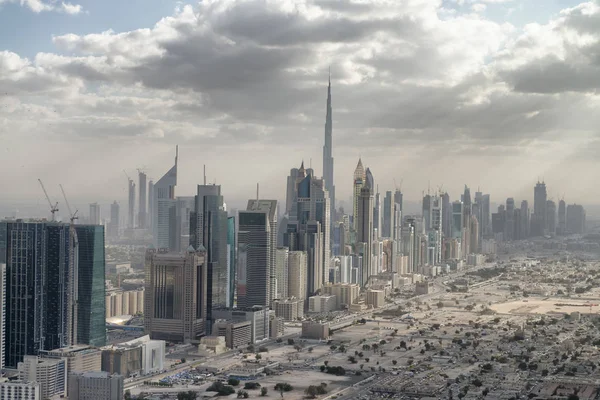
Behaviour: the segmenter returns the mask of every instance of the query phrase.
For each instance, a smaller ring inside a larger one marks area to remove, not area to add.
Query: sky
[[[336,196],[343,201],[351,196],[352,174],[359,157],[371,170],[381,193],[401,185],[406,199],[416,201],[426,190],[447,190],[455,200],[466,185],[490,194],[498,204],[508,197],[531,200],[537,179],[545,180],[551,198],[586,204],[599,204],[597,156],[600,152],[600,5],[597,1],[543,0],[211,0],[196,2],[161,0],[96,1],[0,0],[0,203],[46,203],[36,178],[41,178],[54,200],[59,200],[61,183],[75,204],[125,202],[127,182],[123,170],[133,177],[140,168],[157,181],[171,166],[179,144],[179,180],[176,195],[193,195],[206,165],[208,181],[220,184],[227,202],[238,207],[254,196],[259,182],[262,198],[284,199],[287,173],[303,161],[321,175],[328,71],[331,67]]]

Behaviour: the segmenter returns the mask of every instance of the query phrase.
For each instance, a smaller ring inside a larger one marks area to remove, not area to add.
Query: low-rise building
[[[42,400],[41,393],[41,387],[39,383],[35,382],[28,382],[10,381],[6,380],[0,383],[0,400]]]
[[[67,361],[63,359],[43,359],[37,356],[31,356],[27,355],[22,362],[18,362],[18,371],[19,381],[24,382],[35,382],[39,383],[41,390],[41,399],[47,399],[56,396],[67,396]]]
[[[318,295],[309,297],[309,312],[326,312],[333,311],[337,309],[337,304],[336,300],[335,295]]]
[[[351,304],[357,303],[360,293],[360,289],[359,285],[355,284],[332,284],[328,283],[323,286],[322,291],[323,294],[335,296],[336,304],[336,309],[349,308]]]
[[[374,308],[378,308],[382,307],[385,303],[385,292],[382,290],[368,290],[366,294],[366,302],[367,306],[371,306]]]
[[[165,347],[165,341],[161,340],[151,340],[149,334],[145,336],[126,342],[111,346],[107,346],[102,349],[102,370],[111,374],[118,374],[126,377],[149,374],[160,371],[164,369]]]
[[[252,343],[251,337],[252,325],[250,321],[237,321],[218,320],[214,323],[212,331],[214,335],[225,337],[225,344],[227,348],[234,349],[240,347],[246,347],[247,345]]]
[[[75,345],[48,351],[40,351],[40,358],[45,359],[63,359],[67,360],[67,373],[77,372],[100,371],[101,369],[102,352],[100,349],[86,345]]]
[[[95,372],[73,373],[69,374],[69,400],[119,400],[123,399],[123,394],[124,380],[122,376],[118,375],[111,375],[106,372],[94,371]]]
[[[271,316],[270,321],[270,338],[277,338],[284,335],[285,326],[284,321],[284,319],[279,317]]]
[[[428,294],[432,289],[433,291],[433,283],[425,281],[423,282],[417,282],[415,285],[415,291],[416,295]]]
[[[212,316],[213,320],[223,319],[237,322],[244,321],[249,321],[251,324],[251,342],[253,343],[269,338],[269,308],[262,306],[253,306],[255,307],[240,309],[212,309]]]
[[[304,300],[295,298],[290,298],[286,299],[279,299],[273,301],[273,307],[275,311],[275,316],[282,318],[287,321],[296,321],[304,317]]]
[[[328,322],[320,323],[322,322],[307,321],[302,322],[302,333],[301,335],[303,338],[319,340],[327,340],[329,337],[330,324]]]
[[[226,340],[224,336],[206,336],[202,338],[201,337],[201,341],[198,347],[200,351],[201,350],[207,351],[211,352],[215,354],[220,354],[227,351]]]

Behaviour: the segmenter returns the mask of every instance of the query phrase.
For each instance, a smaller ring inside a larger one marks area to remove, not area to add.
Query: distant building
[[[289,269],[288,270],[289,253],[289,249],[286,247],[278,247],[276,250],[276,294],[275,298],[284,298],[288,297]]]
[[[35,382],[6,381],[0,382],[0,400],[43,400],[41,393],[41,387],[39,383]]]
[[[41,392],[41,399],[47,399],[56,396],[67,396],[67,361],[62,359],[43,359],[37,356],[25,356],[23,361],[18,363],[18,372],[19,380],[23,382],[36,382],[40,384]]]
[[[213,318],[216,320],[223,319],[237,322],[242,321],[247,321],[251,322],[251,342],[253,343],[269,338],[269,311],[268,307],[256,306],[255,307],[244,309],[240,308],[234,309],[216,309],[213,313]]]
[[[49,351],[40,351],[40,359],[59,359],[66,360],[67,369],[67,373],[76,372],[84,372],[97,371],[101,370],[102,364],[102,351],[98,348],[92,347],[85,345],[75,345]]]
[[[111,374],[118,374],[127,377],[153,373],[163,370],[164,366],[165,351],[166,343],[162,340],[151,340],[149,335],[116,345],[106,347],[102,349],[102,370]]]
[[[269,325],[270,332],[269,337],[272,338],[277,338],[284,335],[285,331],[285,328],[284,319],[271,315],[270,320],[270,327]]]
[[[322,293],[335,296],[336,304],[336,309],[340,309],[348,306],[357,302],[360,292],[360,287],[356,284],[328,284],[323,287]]]
[[[295,298],[289,298],[287,299],[279,299],[273,301],[273,307],[276,316],[282,318],[286,321],[296,321],[304,316],[304,300]]]
[[[178,250],[176,247],[177,242],[176,235],[177,232],[176,227],[177,222],[176,215],[176,207],[175,188],[177,184],[178,148],[176,148],[176,153],[174,166],[153,185],[153,207],[152,224],[155,248],[160,249],[169,249],[173,251]],[[135,195],[135,186],[134,188],[134,197]]]
[[[5,339],[6,333],[5,328],[6,306],[6,264],[0,263],[0,370],[3,370],[5,367]]]
[[[110,213],[111,217],[108,226],[108,236],[112,239],[117,239],[119,236],[119,228],[120,208],[119,204],[115,201],[111,204]]]
[[[146,271],[144,317],[145,331],[154,339],[188,343],[192,342],[197,343],[206,332],[207,314],[207,291],[208,281],[207,276],[206,253],[202,251],[195,251],[191,246],[186,253],[160,252],[153,250],[146,250]]]
[[[304,251],[293,251],[288,253],[288,287],[286,292],[289,297],[294,297],[300,299],[306,299],[308,296],[307,279],[308,281],[307,260],[307,253]]]
[[[69,400],[123,400],[123,395],[124,381],[123,376],[117,375],[111,375],[106,372],[94,371],[96,372],[73,373],[68,376],[69,386]]]
[[[585,233],[586,229],[586,212],[582,205],[573,204],[567,206],[566,215],[566,229],[568,233],[575,234],[580,234]]]
[[[143,229],[147,229],[147,222],[146,224],[147,216],[147,183],[147,175],[143,171],[139,171],[138,178],[139,176],[139,195],[138,218],[138,228]]]
[[[101,218],[100,207],[98,203],[93,203],[89,205],[90,212],[90,216],[89,223],[92,225],[100,225],[101,223]]]

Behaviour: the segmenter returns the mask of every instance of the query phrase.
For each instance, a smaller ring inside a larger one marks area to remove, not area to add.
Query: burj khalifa
[[[335,194],[335,188],[333,179],[334,175],[334,160],[332,154],[332,116],[331,93],[331,75],[329,75],[329,82],[328,86],[326,118],[325,127],[325,140],[323,148],[323,176],[325,180],[325,187],[329,193],[331,214],[330,216],[330,220],[332,224],[336,222],[335,213],[336,215]]]

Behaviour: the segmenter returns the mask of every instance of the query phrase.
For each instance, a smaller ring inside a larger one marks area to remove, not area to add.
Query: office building
[[[567,206],[566,211],[566,229],[568,234],[582,234],[586,232],[586,212],[582,205],[573,204]]]
[[[392,238],[392,213],[393,209],[392,192],[387,190],[383,203],[382,228],[381,233],[381,237],[386,238]]]
[[[546,186],[544,182],[540,182],[538,181],[534,189],[534,210],[533,214],[531,218],[531,236],[543,236],[547,226],[547,221],[546,223],[547,213],[546,209],[547,203],[547,197]]]
[[[276,282],[275,263],[277,227],[277,200],[249,200],[247,210],[239,212],[238,242],[240,247],[239,251],[244,270],[243,275],[245,283],[244,293],[238,293],[238,307],[269,306],[276,292],[275,286]]]
[[[148,197],[147,195],[148,203],[147,216],[146,220],[147,224],[147,228],[152,228],[152,225],[153,221],[152,221],[154,213],[154,183],[151,179],[148,183]]]
[[[520,209],[521,225],[521,239],[529,238],[530,234],[530,212],[527,200],[522,200]]]
[[[451,227],[452,237],[458,240],[462,240],[463,228],[463,203],[457,200],[452,203],[452,222]]]
[[[288,282],[287,297],[293,297],[304,300],[308,297],[308,274],[307,253],[303,251],[292,251],[288,253]]]
[[[327,97],[326,116],[323,152],[323,176],[325,188],[329,195],[330,212],[328,216],[328,220],[332,225],[336,220],[335,186],[334,183],[334,159],[332,153],[333,149],[332,132],[332,119],[331,86],[331,80],[329,77],[329,81],[327,93]],[[327,229],[332,230],[331,226]]]
[[[67,396],[67,361],[62,359],[42,359],[37,356],[25,355],[23,361],[18,363],[18,376],[20,381],[25,382],[37,382],[40,386],[42,399],[48,399],[54,396]]]
[[[97,371],[101,370],[102,352],[99,348],[83,345],[74,345],[68,347],[46,351],[41,351],[39,356],[41,360],[50,359],[61,359],[66,361],[67,369],[67,373],[76,372],[82,372]]]
[[[197,194],[195,198],[195,209],[190,217],[192,221],[190,228],[191,235],[189,244],[196,248],[201,245],[206,249],[207,258],[206,262],[208,274],[208,294],[207,317],[210,321],[212,308],[225,308],[228,302],[229,272],[227,239],[228,231],[228,218],[220,185],[197,185]]]
[[[146,218],[147,220],[147,178],[146,174],[142,171],[138,171],[139,185],[138,187],[139,193],[138,218],[138,228],[143,229],[147,228]]]
[[[127,228],[132,230],[135,226],[135,184],[132,179],[128,178],[128,217]]]
[[[69,400],[123,400],[123,395],[124,381],[123,376],[115,374],[111,376],[109,373],[101,371],[96,371],[92,372],[74,373],[69,374],[68,380],[69,384]]]
[[[378,241],[382,236],[382,220],[383,208],[381,202],[381,195],[377,186],[377,191],[375,194],[374,200],[373,221],[373,240]]]
[[[452,237],[452,209],[449,194],[445,192],[441,194],[442,202],[442,230],[444,238],[449,239]]]
[[[323,312],[328,312],[332,311],[337,310],[337,302],[334,295],[318,295],[309,297],[309,306],[308,308],[309,312],[316,312],[314,313]]]
[[[108,236],[112,239],[117,239],[119,236],[119,228],[120,208],[119,204],[115,201],[111,204],[110,213],[111,217],[110,221],[108,225]]]
[[[9,381],[8,380],[0,382],[0,400],[43,400],[41,396],[41,387],[39,383],[35,382],[31,382]]]
[[[165,369],[164,361],[165,357],[166,342],[163,340],[151,340],[149,334],[126,342],[102,348],[102,370],[111,374],[119,374],[126,378],[131,376],[140,374],[145,375],[155,373]]]
[[[505,241],[510,241],[515,240],[514,236],[515,228],[515,218],[514,214],[515,208],[515,202],[513,198],[509,198],[506,200],[505,219],[505,224],[503,236]]]
[[[558,210],[558,217],[557,234],[561,235],[565,235],[567,231],[566,224],[566,204],[563,198],[559,201]]]
[[[217,309],[213,310],[213,318],[216,320],[225,320],[237,322],[242,321],[250,321],[251,325],[251,342],[254,343],[269,337],[269,307],[255,306],[248,308],[224,309]]]
[[[276,317],[282,318],[286,321],[295,321],[304,317],[304,300],[292,297],[292,298],[274,300],[273,304],[273,308],[275,312]]]
[[[152,339],[156,339],[187,343],[197,343],[206,332],[207,312],[207,282],[206,251],[197,251],[190,247],[186,253],[179,253],[160,251],[149,249],[146,253],[146,264],[144,318],[145,330]]]
[[[329,195],[325,187],[326,182],[322,179],[316,178],[309,171],[305,171],[302,163],[298,173],[296,207],[297,212],[295,216],[290,217],[283,239],[283,244],[291,251],[307,251],[308,260],[308,289],[310,294],[316,292],[328,278],[329,265],[331,254],[331,222],[329,218],[331,214]]]
[[[6,309],[6,264],[0,262],[0,370],[3,370],[5,367],[5,343],[6,331],[5,327]]]
[[[551,200],[547,200],[546,205],[546,234],[552,235],[556,235],[557,221],[557,212],[556,203]]]
[[[356,284],[326,284],[323,288],[323,294],[335,296],[336,304],[336,309],[341,309],[348,308],[352,304],[354,304],[358,301],[360,292],[360,286]]]
[[[329,339],[330,335],[330,323],[328,322],[320,323],[322,322],[307,321],[302,322],[302,330],[301,337],[303,338],[317,340],[325,340]]]
[[[361,244],[363,259],[361,282],[361,286],[365,286],[369,278],[374,272],[372,269],[373,217],[373,189],[370,185],[372,181],[372,176],[369,169],[369,174],[365,174],[367,178],[364,185],[361,187],[358,204],[356,218],[356,238],[357,244]]]
[[[89,223],[95,225],[99,225],[101,222],[100,207],[98,203],[93,203],[89,205],[90,215],[89,219]]]
[[[298,168],[293,168],[290,170],[290,174],[287,178],[286,193],[286,198],[285,215],[290,216],[295,215],[295,210],[297,198],[297,182],[298,178],[299,170]]]
[[[155,248],[159,249],[169,249],[173,251],[177,251],[176,227],[177,223],[175,189],[177,182],[178,149],[176,146],[176,153],[174,166],[153,185],[153,208],[152,223]]]
[[[228,349],[235,349],[241,347],[245,347],[252,343],[251,337],[252,331],[252,325],[250,321],[240,321],[216,320],[213,325],[212,333],[216,336],[221,336],[225,337],[225,342]]]
[[[70,264],[70,236],[69,225],[52,222],[27,222],[17,220],[13,222],[0,222],[0,263],[6,263],[6,300],[4,357],[6,367],[15,369],[25,355],[37,355],[40,350],[49,350],[71,345],[72,325],[75,295],[72,283],[73,270]]]
[[[228,267],[227,284],[227,307],[233,307],[235,302],[236,277],[237,265],[237,246],[236,239],[237,241],[236,226],[236,218],[232,216],[227,218],[227,263]]]
[[[366,302],[365,300],[366,305],[370,306],[374,308],[378,308],[382,307],[385,303],[385,292],[382,290],[375,290],[369,289],[366,293]]]
[[[361,191],[366,181],[366,172],[361,161],[360,157],[357,166],[354,172],[353,181],[353,230],[356,231],[358,230],[358,211],[361,193]]]
[[[106,343],[105,298],[105,246],[104,227],[96,225],[74,225],[78,240],[77,287],[77,343],[103,347]]]
[[[288,269],[289,249],[286,247],[278,247],[276,250],[276,289],[277,287],[275,298],[279,299],[288,297]]]
[[[190,243],[195,249],[196,247],[192,240],[193,234],[190,234],[192,230],[192,226],[195,226],[194,220],[195,206],[195,196],[176,196],[175,223],[173,234],[175,243],[174,246],[175,251],[186,251]]]

